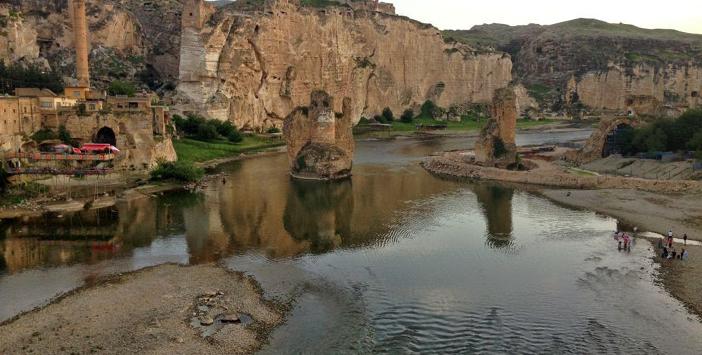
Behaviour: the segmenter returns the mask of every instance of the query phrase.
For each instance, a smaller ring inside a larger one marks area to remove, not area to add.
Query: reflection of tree
[[[512,246],[512,234],[513,230],[512,219],[512,201],[514,190],[494,185],[477,184],[472,187],[474,192],[486,218],[487,228],[486,242],[490,247],[497,248],[503,248]]]
[[[310,251],[314,253],[323,253],[334,249],[342,245],[344,241],[351,233],[351,218],[354,207],[354,201],[351,180],[327,183],[300,181],[292,181],[283,218],[284,227],[295,240],[305,241],[310,244]]]

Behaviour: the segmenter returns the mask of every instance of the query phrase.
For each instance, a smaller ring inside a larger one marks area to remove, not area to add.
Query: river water
[[[418,166],[419,159],[435,151],[471,147],[472,139],[448,138],[428,140],[361,141],[357,146],[353,179],[333,184],[299,183],[288,179],[286,155],[280,154],[232,163],[219,168],[224,177],[213,182],[200,194],[175,193],[155,198],[121,203],[113,208],[66,216],[3,222],[0,240],[0,321],[47,302],[51,297],[95,281],[99,277],[167,262],[190,264],[216,262],[253,276],[260,282],[267,298],[293,304],[287,323],[276,329],[262,353],[474,352],[495,353],[662,353],[695,354],[702,352],[702,323],[656,283],[658,271],[649,242],[640,239],[630,253],[619,253],[611,236],[618,221],[587,211],[565,208],[533,194],[496,184],[448,181],[431,176]],[[585,138],[590,132],[519,134],[518,144],[567,141]]]

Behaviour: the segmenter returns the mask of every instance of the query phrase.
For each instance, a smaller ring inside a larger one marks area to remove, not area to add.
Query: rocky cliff
[[[501,53],[478,53],[469,46],[459,43],[446,44],[439,30],[431,26],[391,14],[343,6],[305,7],[283,0],[268,2],[263,10],[244,11],[234,5],[216,9],[194,3],[190,11],[186,6],[182,39],[179,92],[191,103],[190,110],[204,111],[210,116],[234,121],[240,127],[258,128],[281,125],[284,118],[297,107],[306,104],[312,90],[324,90],[336,98],[334,112],[341,112],[342,97],[351,99],[352,115],[356,121],[363,116],[371,117],[389,106],[396,114],[407,108],[420,106],[425,100],[432,100],[444,107],[469,103],[488,103],[496,89],[507,86],[511,80],[512,63],[509,55]]]
[[[584,109],[593,111],[623,113],[627,112],[654,115],[679,112],[684,109],[702,104],[699,95],[702,84],[702,36],[669,30],[649,30],[622,24],[611,24],[591,19],[580,19],[548,26],[533,25],[523,26],[489,25],[477,26],[468,31],[446,31],[445,36],[487,51],[503,51],[512,55],[514,63],[514,77],[529,88],[530,94],[555,111]]]
[[[180,15],[182,6],[179,0],[142,1],[138,0],[88,0],[87,12],[89,28],[91,74],[94,86],[103,87],[115,79],[133,80],[155,89],[176,80],[178,71],[178,58],[180,47]],[[6,64],[15,63],[33,64],[48,69],[56,70],[65,76],[67,84],[72,84],[71,79],[75,77],[75,56],[73,50],[73,34],[67,0],[10,0],[0,3],[0,57]]]

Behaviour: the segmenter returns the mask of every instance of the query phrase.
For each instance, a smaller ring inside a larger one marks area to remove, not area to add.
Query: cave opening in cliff
[[[691,93],[691,97],[695,98],[699,96],[699,92],[697,91],[692,91]]]
[[[605,158],[611,155],[618,154],[625,154],[626,152],[627,142],[631,142],[631,137],[635,131],[631,125],[624,123],[618,125],[608,134],[604,144],[603,150],[602,157]]]
[[[97,133],[95,139],[95,143],[108,144],[113,145],[111,146],[116,146],[116,136],[114,132],[111,128],[107,127],[102,127]]]

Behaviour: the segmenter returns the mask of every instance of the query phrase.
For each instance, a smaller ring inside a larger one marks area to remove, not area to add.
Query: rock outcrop
[[[598,72],[589,72],[578,78],[574,76],[568,81],[565,99],[568,104],[575,104],[579,102],[588,107],[600,111],[631,115],[654,116],[674,116],[686,109],[702,105],[702,99],[699,95],[702,91],[702,67],[669,65],[659,68],[645,64],[628,67],[611,63],[606,71]]]
[[[329,6],[321,8],[302,7],[287,1],[269,1],[264,12],[244,11],[232,5],[217,9],[207,6],[201,9],[196,0],[190,0],[195,11],[186,11],[184,15],[179,92],[193,104],[183,109],[203,112],[211,117],[232,121],[239,127],[261,128],[281,125],[283,119],[296,107],[305,105],[311,91],[320,87],[334,97],[349,97],[352,103],[350,114],[356,122],[363,116],[371,117],[387,107],[398,113],[407,108],[417,108],[426,100],[431,100],[443,107],[467,103],[489,103],[494,91],[510,83],[512,66],[509,55],[498,53],[482,54],[463,44],[446,44],[437,28],[402,17],[345,6]],[[195,16],[202,13],[203,19],[187,19],[191,12]],[[341,111],[341,102],[336,102],[335,111]]]
[[[483,166],[496,166],[502,168],[506,168],[510,167],[517,162],[517,149],[515,140],[517,115],[518,115],[517,96],[513,87],[496,90],[491,107],[491,117],[488,121],[475,145],[475,153],[476,163]]]
[[[169,82],[173,83],[177,79],[180,47],[180,16],[182,7],[179,0],[156,0],[152,1],[130,0],[86,0],[90,47],[90,58],[92,85],[101,89],[114,79],[132,80],[155,89]],[[76,84],[70,80],[75,77],[74,37],[68,1],[14,0],[0,4],[0,56],[7,64],[17,62],[36,64],[47,69],[53,69],[65,76],[68,84]]]
[[[296,108],[285,120],[283,132],[284,131],[292,176],[299,179],[322,180],[336,180],[346,178],[351,175],[354,147],[352,128],[353,124],[351,114],[351,100],[347,98],[343,100],[341,114],[334,111],[334,98],[322,91],[312,91],[309,107]]]

